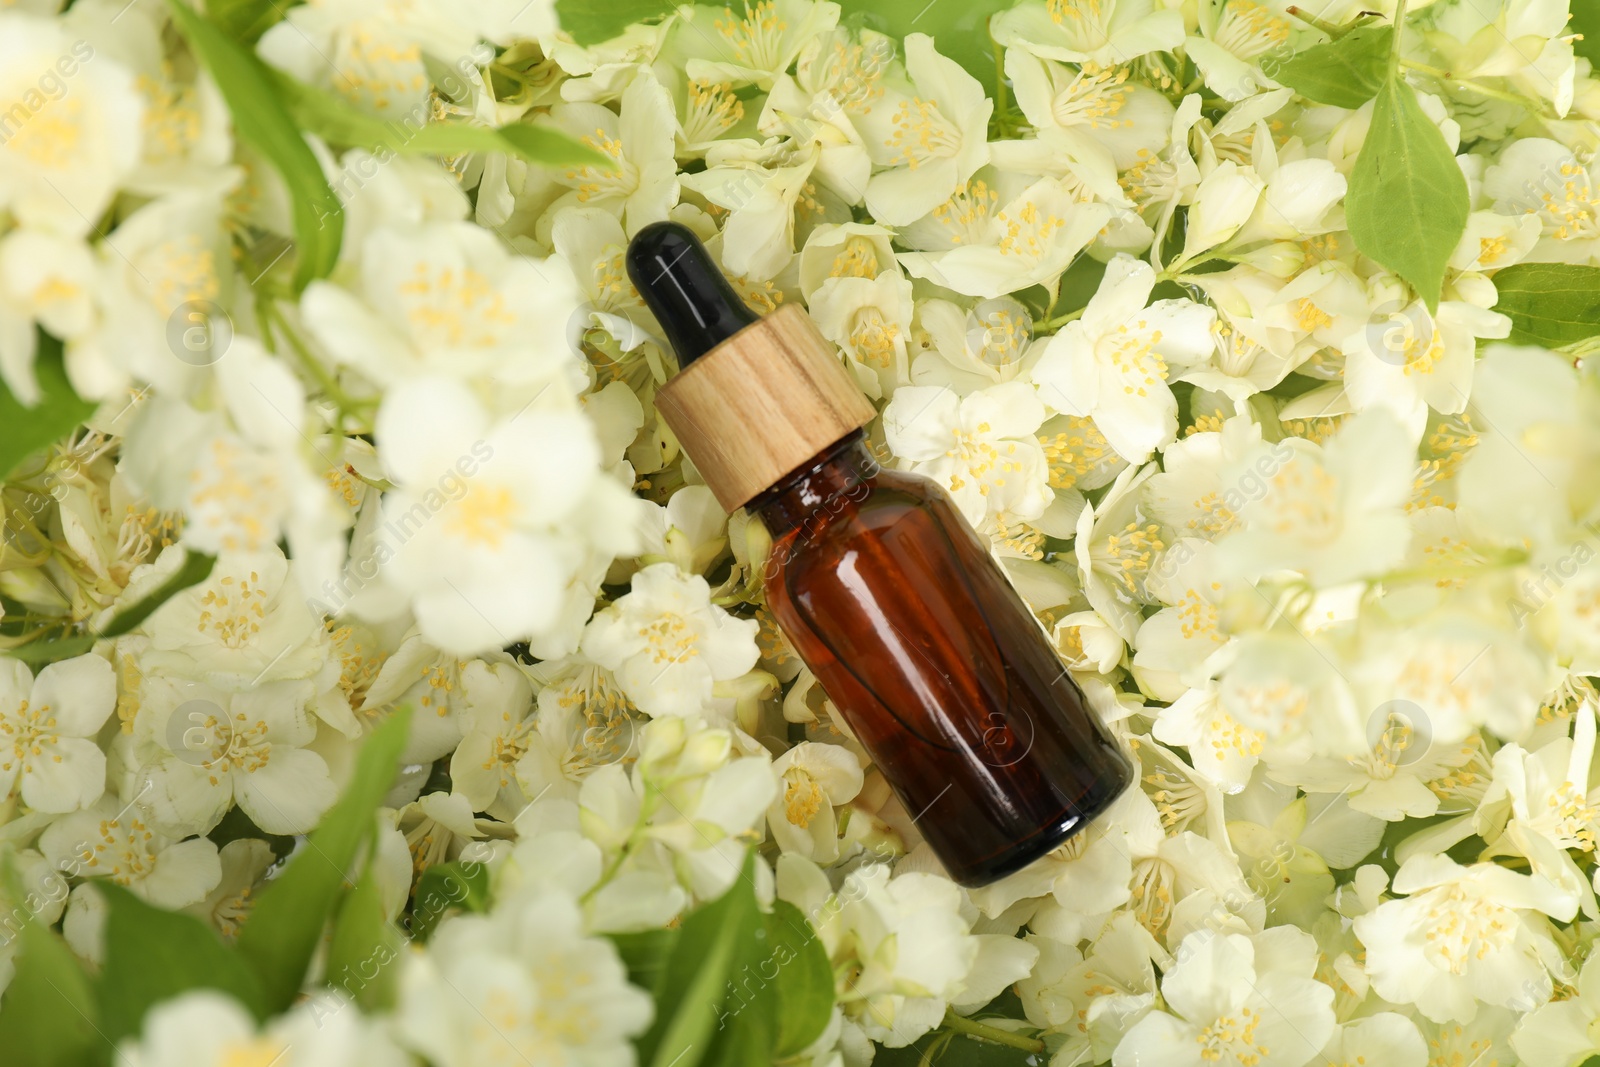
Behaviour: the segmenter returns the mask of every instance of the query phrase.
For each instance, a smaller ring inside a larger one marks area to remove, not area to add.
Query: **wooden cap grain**
[[[784,304],[771,314],[735,334],[689,364],[657,392],[656,407],[724,509],[733,512],[815,457],[819,452],[872,420],[877,413],[826,340],[798,304]]]

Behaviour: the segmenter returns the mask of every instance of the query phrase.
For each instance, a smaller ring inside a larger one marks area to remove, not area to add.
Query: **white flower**
[[[1219,706],[1233,721],[1264,740],[1266,754],[1282,765],[1302,763],[1315,754],[1357,756],[1367,747],[1363,727],[1350,686],[1334,667],[1329,653],[1300,631],[1284,627],[1247,633],[1229,647],[1230,660],[1220,675]],[[1246,733],[1245,753],[1254,754],[1254,737]]]
[[[114,57],[99,54],[87,40],[75,40],[56,20],[17,12],[0,13],[0,100],[6,101],[0,141],[0,206],[8,210],[22,225],[67,236],[80,236],[91,230],[110,203],[123,179],[138,165],[142,151],[145,105],[130,71]]]
[[[772,769],[782,789],[781,796],[767,809],[768,824],[774,839],[784,852],[798,854],[821,863],[831,863],[839,857],[839,845],[836,809],[855,798],[863,784],[862,767],[855,754],[843,746],[801,741],[774,761]]]
[[[232,1067],[260,1063],[280,1067],[339,1067],[357,1061],[377,1067],[405,1067],[409,1059],[394,1045],[385,1026],[369,1018],[339,994],[323,991],[260,1028],[244,1005],[219,991],[191,991],[153,1006],[142,1020],[140,1036],[119,1043],[115,1067]]]
[[[1571,855],[1571,850],[1594,855],[1600,823],[1600,788],[1591,789],[1589,781],[1596,731],[1593,703],[1585,702],[1574,715],[1574,737],[1562,737],[1531,752],[1514,743],[1507,744],[1493,756],[1494,778],[1480,805],[1479,819],[1486,823],[1509,806],[1509,817],[1499,841],[1491,839],[1488,854],[1512,853],[1527,857],[1532,873],[1543,877],[1569,895],[1591,918],[1597,911],[1590,882]]]
[[[190,906],[186,910],[207,922],[226,939],[233,940],[255,904],[254,895],[269,869],[276,863],[278,858],[267,841],[259,838],[237,838],[222,846],[219,852],[221,879],[204,900]]]
[[[1170,957],[1129,911],[1118,912],[1085,955],[1053,938],[1030,934],[1028,940],[1040,950],[1039,962],[1016,988],[1029,1021],[1065,1034],[1066,1042],[1055,1055],[1084,1058],[1084,1062],[1105,1063],[1128,1031],[1155,1006],[1157,985],[1154,962],[1171,965]]]
[[[1511,1046],[1524,1063],[1545,1064],[1551,1067],[1576,1067],[1600,1051],[1600,957],[1590,954],[1577,977],[1576,996],[1540,1006],[1523,1017],[1511,1037]]]
[[[529,747],[535,721],[528,716],[532,708],[532,684],[512,661],[485,662],[480,660],[471,662],[463,672],[462,682],[467,691],[464,715],[465,725],[461,741],[450,760],[452,787],[466,797],[474,811],[483,811],[499,819],[513,819],[526,802],[518,781],[517,766]]]
[[[1109,155],[1115,173],[1130,168],[1142,158],[1161,152],[1167,145],[1174,109],[1167,97],[1145,85],[1130,80],[1127,67],[1087,64],[1075,69],[1032,54],[1026,47],[1008,47],[1004,70],[1011,81],[1017,104],[1034,128],[1040,144],[1049,144],[1058,137],[1080,151],[1099,150]]]
[[[1200,257],[1205,252],[1224,243],[1237,234],[1255,211],[1265,185],[1263,178],[1251,167],[1224,160],[1206,174],[1194,192],[1194,202],[1188,215],[1183,249],[1174,266],[1178,266]]]
[[[47,826],[39,841],[40,850],[56,867],[69,875],[87,878],[106,877],[153,904],[170,910],[190,905],[204,899],[222,878],[217,846],[203,836],[176,842],[152,830],[135,803],[125,803],[107,795],[93,808],[71,814]]]
[[[996,42],[1008,48],[1017,47],[1039,56],[1071,63],[1093,63],[1105,68],[1125,64],[1149,52],[1171,50],[1183,43],[1184,19],[1180,11],[1158,7],[1154,0],[1028,0],[996,15],[990,28]]]
[[[568,598],[581,602],[592,590],[574,586],[598,558],[602,570],[617,551],[633,547],[636,513],[623,488],[599,474],[599,448],[592,426],[577,412],[534,408],[496,421],[465,388],[449,380],[420,378],[390,390],[376,419],[380,454],[396,489],[384,499],[384,528],[399,545],[380,539],[375,547],[384,578],[411,599],[424,637],[437,648],[462,653],[503,646],[519,638],[551,632],[562,624]]]
[[[1231,794],[1243,789],[1264,751],[1266,736],[1262,731],[1241,723],[1224,709],[1214,686],[1187,689],[1169,705],[1160,710],[1152,731],[1156,738],[1169,744],[1185,746],[1189,753],[1195,772]]]
[[[957,998],[979,955],[979,944],[961,913],[961,890],[946,878],[915,871],[891,878],[887,865],[870,865],[852,872],[835,895],[819,868],[795,855],[784,855],[777,864],[777,895],[799,907],[813,924],[837,974],[849,973],[853,980],[841,983],[838,1002],[848,1022],[888,1048],[906,1047],[939,1023],[950,1000]]]
[[[1315,585],[1326,587],[1379,573],[1403,559],[1411,530],[1403,510],[1409,499],[1415,469],[1414,450],[1403,428],[1386,412],[1368,412],[1346,421],[1332,440],[1322,447],[1300,439],[1287,439],[1274,447],[1263,443],[1233,466],[1228,481],[1244,487],[1248,495],[1237,510],[1240,527],[1220,543],[1225,564],[1232,573],[1254,576],[1285,568],[1300,570]],[[1288,459],[1279,458],[1283,445],[1291,450]]]
[[[1501,214],[1534,216],[1541,225],[1542,235],[1528,257],[1536,261],[1592,263],[1600,256],[1600,213],[1595,210],[1600,197],[1600,158],[1581,162],[1571,148],[1548,138],[1526,138],[1514,141],[1501,153],[1498,163],[1489,167],[1484,177],[1484,192]]]
[[[589,312],[587,321],[580,320],[579,327],[586,331],[592,326],[604,329],[615,339],[621,352],[632,352],[650,338],[644,327],[651,320],[642,299],[627,276],[624,260],[627,238],[617,217],[601,208],[569,207],[553,213],[550,242],[571,268]],[[569,326],[567,341],[576,350],[575,330]]]
[[[1206,85],[1226,100],[1238,101],[1263,88],[1277,85],[1256,64],[1256,60],[1287,45],[1297,25],[1273,0],[1207,0],[1199,6],[1199,27],[1205,36],[1190,35],[1185,42],[1185,48],[1204,77]]]
[[[888,396],[909,380],[907,347],[912,328],[912,284],[896,271],[886,269],[873,278],[845,276],[827,278],[814,290],[807,307],[823,335],[842,348],[863,388],[874,397]]]
[[[809,308],[814,293],[829,279],[852,278],[874,279],[890,268],[896,260],[892,244],[893,232],[883,226],[853,222],[819,225],[811,231],[797,257],[799,288]]]
[[[1099,233],[1111,216],[1105,205],[1084,203],[1055,178],[1045,177],[1033,183],[995,212],[964,228],[966,233],[933,250],[903,253],[899,257],[907,272],[963,294],[991,298],[1042,283],[1053,294],[1061,274]],[[960,208],[948,201],[932,209],[936,220],[948,225],[951,212]]]
[[[865,191],[866,204],[876,220],[889,226],[909,223],[942,205],[988,159],[987,124],[994,105],[978,82],[952,60],[936,53],[932,37],[915,32],[904,39],[906,71],[914,87],[912,93],[886,91],[858,121],[873,162],[884,169],[871,177]]]
[[[317,732],[305,705],[311,686],[293,681],[263,682],[235,693],[165,674],[146,675],[142,681],[141,706],[135,724],[135,743],[145,758],[142,784],[151,791],[144,798],[160,828],[177,833],[208,833],[235,803],[268,834],[308,833],[337,796],[325,759],[307,748]]]
[[[1284,770],[1283,777],[1311,792],[1337,793],[1348,797],[1351,808],[1389,821],[1432,817],[1441,807],[1441,797],[1428,784],[1478,759],[1482,740],[1470,734],[1464,742],[1432,737],[1432,724],[1414,703],[1395,699],[1388,708],[1375,709],[1367,728],[1369,748],[1358,755],[1344,758],[1316,758],[1305,765]]]
[[[1204,682],[1204,673],[1198,673],[1208,658],[1229,639],[1219,626],[1219,606],[1224,599],[1225,587],[1217,577],[1214,545],[1199,539],[1186,539],[1177,542],[1162,556],[1162,562],[1146,580],[1147,591],[1166,606],[1142,622],[1133,642],[1137,650],[1133,663],[1147,682],[1155,681],[1157,697],[1179,698],[1191,682]]]
[[[1171,443],[1177,431],[1177,403],[1167,382],[1170,366],[1186,367],[1202,362],[1212,351],[1210,328],[1216,312],[1186,299],[1162,300],[1146,307],[1157,277],[1148,264],[1121,254],[1112,260],[1081,318],[1068,324],[1049,341],[1031,374],[1043,402],[1065,414],[1092,417],[1113,448],[1131,462],[1142,462],[1156,449]]]
[[[262,553],[225,553],[219,557],[207,579],[171,597],[144,625],[152,644],[144,657],[146,668],[175,671],[231,690],[275,681],[309,679],[322,670],[327,661],[327,635],[318,618],[311,612],[293,575],[294,566],[274,544]],[[138,575],[129,587],[143,595],[166,577],[167,559],[159,559],[151,572]],[[182,553],[172,550],[173,564],[182,559]]]
[[[703,573],[727,549],[729,516],[719,505],[710,489],[703,485],[687,485],[673,493],[666,506],[651,510],[645,535],[647,546],[641,557],[652,563],[653,557],[670,559],[685,574]]]
[[[797,60],[795,76],[779,75],[760,112],[757,127],[764,136],[790,137],[799,150],[816,152],[815,176],[828,193],[852,205],[861,203],[873,164],[856,121],[884,91],[883,80],[894,51],[892,39],[866,29],[855,33],[837,29],[811,39]]]
[[[1301,931],[1285,926],[1251,938],[1237,933],[1218,934],[1204,929],[1189,935],[1176,952],[1177,964],[1162,977],[1161,992],[1166,1011],[1152,1011],[1131,1029],[1117,1046],[1112,1062],[1117,1067],[1154,1063],[1179,1067],[1204,1067],[1214,1064],[1230,1067],[1299,1067],[1313,1060],[1334,1032],[1333,990],[1311,977],[1316,950],[1315,940]]]
[[[527,749],[516,769],[525,796],[549,795],[576,801],[581,781],[601,766],[635,761],[638,754],[638,736],[646,720],[622,693],[611,673],[578,654],[567,659],[539,664],[532,671],[546,682],[537,697],[536,732],[527,738]]]
[[[630,236],[649,223],[664,220],[679,197],[674,154],[677,123],[670,93],[648,71],[634,78],[622,93],[620,114],[593,102],[560,103],[550,112],[554,124],[614,161],[611,169],[589,166],[567,169],[554,175],[555,179],[572,190],[557,202],[557,207],[570,204],[600,207],[619,217]]]
[[[1365,619],[1353,659],[1360,664],[1360,675],[1353,675],[1364,699],[1363,713],[1374,714],[1392,702],[1411,718],[1425,717],[1436,743],[1447,744],[1465,739],[1477,726],[1486,726],[1502,737],[1521,737],[1539,714],[1540,695],[1554,689],[1560,677],[1547,653],[1496,603],[1481,605],[1476,611],[1458,597],[1436,612],[1387,624],[1377,618]]]
[[[1466,228],[1448,265],[1457,272],[1495,270],[1518,263],[1531,252],[1541,234],[1541,222],[1535,214],[1509,216],[1490,211],[1474,211],[1469,216]]]
[[[361,483],[346,472],[342,437],[310,441],[316,422],[307,409],[305,389],[287,365],[271,357],[254,338],[234,337],[215,371],[221,410],[200,410],[170,394],[157,395],[141,406],[125,436],[121,468],[158,508],[183,513],[183,544],[206,553],[277,553],[279,540],[287,540],[296,562],[296,575],[307,590],[336,577],[345,555],[344,535],[354,517],[350,497],[331,491],[337,483],[352,493]]]
[[[1389,409],[1416,435],[1429,420],[1429,409],[1448,415],[1466,410],[1471,393],[1478,338],[1504,338],[1512,327],[1508,317],[1462,300],[1444,299],[1432,315],[1420,300],[1403,306],[1398,300],[1379,301],[1394,285],[1372,285],[1376,307],[1372,323],[1364,330],[1353,332],[1344,340],[1346,394],[1357,411],[1379,406]]]
[[[1136,632],[1141,623],[1141,606],[1155,599],[1146,584],[1158,556],[1166,547],[1159,525],[1143,521],[1140,510],[1141,488],[1156,471],[1154,463],[1143,468],[1125,467],[1096,506],[1086,506],[1077,518],[1074,552],[1080,582],[1088,602],[1126,642],[1135,643]]]
[[[1025,384],[1007,381],[962,397],[947,387],[907,386],[897,390],[883,414],[885,433],[890,449],[918,472],[927,475],[948,490],[964,516],[976,527],[1000,512],[1024,521],[1040,517],[1052,501],[1046,458],[1036,433],[1046,417],[1045,407]]]
[[[229,301],[233,284],[229,246],[223,225],[224,205],[220,192],[186,190],[149,201],[127,215],[97,249],[98,269],[94,289],[97,314],[93,329],[69,340],[66,351],[67,369],[75,391],[88,398],[110,399],[135,382],[152,383],[177,400],[189,383],[205,374],[203,364],[214,356],[221,328],[203,308]],[[180,341],[174,346],[168,332],[176,316]]]
[[[1544,0],[1502,0],[1483,7],[1455,4],[1441,5],[1432,21],[1438,32],[1432,33],[1433,43],[1453,72],[1466,79],[1505,78],[1523,95],[1550,100],[1558,117],[1565,117],[1574,103],[1576,72],[1573,46],[1562,5]]]
[[[1134,853],[1147,854],[1155,849],[1162,833],[1158,813],[1144,791],[1131,789],[1122,794],[1108,811],[1057,849],[1028,866],[989,885],[968,891],[969,897],[984,916],[997,917],[1024,899],[1050,896],[1059,909],[1051,915],[1049,935],[1071,944],[1091,935],[1106,916],[1126,906],[1132,898]]]
[[[682,11],[673,42],[686,58],[685,67],[688,77],[709,83],[753,84],[770,90],[776,77],[787,71],[806,44],[833,29],[840,15],[840,5],[824,0],[744,0],[740,9],[697,6]]]
[[[1244,415],[1224,420],[1219,430],[1194,433],[1175,441],[1162,452],[1162,470],[1150,476],[1143,486],[1143,509],[1179,537],[1214,541],[1239,526],[1239,510],[1274,464],[1290,458],[1289,446],[1280,442],[1271,452],[1259,449],[1263,434],[1260,425]],[[1246,456],[1265,463],[1267,471],[1256,470],[1255,476],[1232,481],[1227,475]]]
[[[536,387],[555,382],[573,390],[578,370],[563,331],[551,329],[551,323],[564,324],[580,303],[570,267],[560,258],[537,259],[510,253],[494,234],[468,222],[432,222],[421,225],[377,228],[355,247],[348,282],[317,281],[306,289],[301,306],[307,328],[338,362],[350,366],[374,383],[389,385],[432,374],[468,379],[490,374],[513,389]]]
[[[584,936],[580,912],[572,899],[555,892],[530,892],[501,903],[490,915],[453,917],[442,922],[424,950],[408,954],[402,968],[395,1028],[401,1041],[440,1067],[473,1067],[487,1063],[526,1063],[541,1058],[606,1067],[625,1067],[635,1061],[629,1039],[641,1033],[651,1021],[652,1001],[646,993],[628,984],[625,968],[610,941]]]
[[[579,791],[580,821],[586,836],[627,864],[623,875],[639,875],[659,886],[658,875],[665,873],[670,884],[681,880],[699,900],[720,896],[738,875],[743,854],[778,792],[767,751],[741,731],[708,723],[701,718],[672,715],[651,720],[639,733],[637,759],[629,770],[614,761],[586,776]]]
[[[26,664],[13,659],[0,660],[0,789],[8,799],[20,794],[22,801],[35,811],[61,813],[87,807],[99,799],[105,787],[106,760],[93,738],[110,714],[116,702],[115,682],[110,662],[96,655],[86,655],[49,664],[35,677]]]
[[[1396,1004],[1413,1004],[1424,1016],[1437,1022],[1471,1022],[1482,1004],[1507,1006],[1549,1000],[1552,976],[1569,981],[1571,974],[1551,934],[1546,915],[1565,921],[1575,914],[1575,904],[1542,877],[1516,873],[1489,862],[1463,867],[1443,855],[1423,854],[1409,859],[1395,876],[1394,891],[1408,896],[1386,902],[1354,920],[1354,931],[1366,948],[1366,970],[1378,995]]]
[[[1341,1064],[1383,1064],[1387,1067],[1425,1067],[1439,1061],[1430,1057],[1430,1050],[1415,1022],[1401,1014],[1393,1012],[1378,1013],[1341,1024],[1322,1053],[1327,1062]]]
[[[33,369],[37,342],[36,325],[61,340],[84,336],[93,326],[93,294],[96,269],[93,253],[84,240],[21,227],[0,238],[0,378],[16,397],[28,405],[37,404],[42,395]]]
[[[754,620],[738,620],[710,602],[710,587],[700,575],[683,576],[673,564],[649,565],[634,575],[631,591],[597,616],[586,629],[582,646],[584,654],[615,674],[622,689],[639,709],[649,715],[689,715],[708,710],[718,682],[735,680],[754,668],[760,652],[754,640],[759,626]]]
[[[793,254],[797,206],[808,196],[809,179],[818,157],[814,150],[794,147],[790,142],[740,140],[719,143],[708,152],[706,170],[681,176],[681,183],[730,213],[722,230],[722,264],[726,271],[757,282],[771,279],[786,267]]]
[[[268,29],[257,46],[260,56],[268,63],[305,82],[325,88],[364,111],[388,119],[407,121],[414,127],[430,117],[428,97],[431,80],[425,64],[429,59],[451,71],[473,68],[486,57],[473,26],[442,0],[316,0],[291,10],[282,21]]]

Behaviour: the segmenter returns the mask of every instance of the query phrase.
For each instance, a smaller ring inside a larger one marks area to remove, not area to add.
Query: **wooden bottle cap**
[[[741,330],[690,363],[660,389],[656,396],[656,407],[724,509],[732,513],[806,463],[830,445],[873,420],[877,412],[816,326],[797,304],[784,304],[771,314]]]

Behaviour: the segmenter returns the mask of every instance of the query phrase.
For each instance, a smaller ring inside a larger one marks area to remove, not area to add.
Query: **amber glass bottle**
[[[806,317],[792,307],[753,322],[747,309],[704,309],[736,298],[691,234],[671,223],[642,230],[629,250],[629,270],[686,366],[658,395],[658,408],[725,508],[748,506],[774,539],[764,578],[768,603],[780,627],[849,724],[953,878],[970,887],[992,882],[1055,848],[1108,806],[1132,779],[1132,764],[1090,709],[1039,625],[984,544],[939,486],[924,477],[882,468],[866,449],[860,429],[875,413]]]

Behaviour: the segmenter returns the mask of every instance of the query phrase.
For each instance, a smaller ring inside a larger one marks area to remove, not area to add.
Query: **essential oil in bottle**
[[[657,409],[726,511],[747,507],[773,538],[764,578],[767,603],[782,630],[887,780],[953,879],[967,886],[981,886],[1021,868],[1079,832],[1132,782],[1133,767],[1063,666],[1045,633],[988,549],[940,486],[925,477],[881,468],[864,444],[862,429],[877,413],[802,309],[788,303],[762,318],[743,304],[691,230],[667,221],[642,228],[626,253],[629,274],[675,349],[681,369],[657,394]]]

